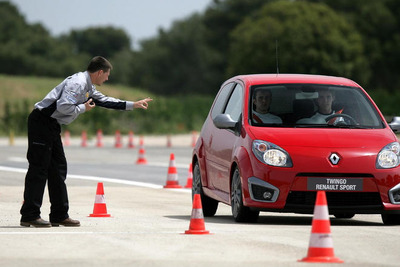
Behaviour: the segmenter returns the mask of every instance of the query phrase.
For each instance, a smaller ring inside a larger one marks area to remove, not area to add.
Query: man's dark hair
[[[108,60],[101,56],[95,56],[90,62],[87,68],[87,71],[91,73],[93,73],[97,71],[102,70],[105,72],[112,69],[112,65],[111,64]]]
[[[261,92],[267,92],[271,95],[269,96],[272,96],[272,93],[270,89],[259,88],[255,89],[255,90],[253,94],[253,99],[255,100],[257,96],[258,93]]]

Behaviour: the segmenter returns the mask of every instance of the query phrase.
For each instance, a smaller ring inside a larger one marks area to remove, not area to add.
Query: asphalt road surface
[[[257,224],[243,224],[233,223],[229,206],[220,204],[216,216],[205,219],[205,228],[212,234],[206,235],[188,235],[184,233],[190,226],[192,206],[190,189],[164,189],[171,152],[175,155],[180,185],[186,182],[191,155],[191,145],[172,146],[154,145],[145,147],[148,165],[137,165],[138,147],[132,149],[124,148],[116,149],[111,145],[100,148],[93,146],[83,148],[76,144],[65,148],[69,168],[68,185],[70,204],[70,216],[81,221],[81,228],[54,227],[46,229],[20,227],[19,222],[24,180],[27,164],[25,159],[26,149],[25,141],[12,146],[0,141],[0,266],[189,266],[328,266],[328,264],[297,262],[307,255],[311,229],[312,215],[262,213]],[[379,215],[357,215],[352,219],[337,219],[331,217],[331,227],[335,256],[343,260],[342,266],[400,266],[400,226],[384,226]],[[103,182],[109,219],[88,217],[93,211],[97,182]],[[42,209],[42,217],[48,220],[49,202],[46,192]]]

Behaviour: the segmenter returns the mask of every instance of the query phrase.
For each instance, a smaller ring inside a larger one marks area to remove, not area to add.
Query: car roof
[[[322,75],[298,74],[251,74],[247,75],[240,75],[233,77],[225,82],[224,84],[237,80],[242,80],[244,83],[252,85],[265,84],[274,84],[297,83],[320,84],[330,84],[346,86],[360,87],[357,83],[349,79],[341,77],[328,76]]]

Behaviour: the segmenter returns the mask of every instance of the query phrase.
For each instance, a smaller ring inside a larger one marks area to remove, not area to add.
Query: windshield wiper
[[[330,126],[326,124],[295,124],[294,127],[297,128],[327,128]]]
[[[347,125],[343,124],[337,125],[319,124],[297,124],[293,126],[297,128],[334,128],[353,129],[371,129],[371,127],[359,125]]]
[[[338,125],[333,127],[341,128],[356,129],[372,129],[372,127],[365,126],[359,125]]]

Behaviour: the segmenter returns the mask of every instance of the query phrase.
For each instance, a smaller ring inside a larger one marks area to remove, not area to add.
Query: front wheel
[[[240,173],[238,168],[236,168],[233,174],[231,186],[231,204],[232,214],[236,222],[256,222],[258,219],[259,215],[259,211],[254,211],[250,210],[250,208],[243,205],[243,201],[242,186],[241,180]]]
[[[196,162],[194,166],[193,172],[192,193],[192,201],[194,197],[194,194],[200,194],[202,205],[203,213],[205,217],[210,217],[214,216],[217,210],[218,206],[218,201],[209,197],[204,194],[202,187],[201,176],[200,167],[198,162]]]

